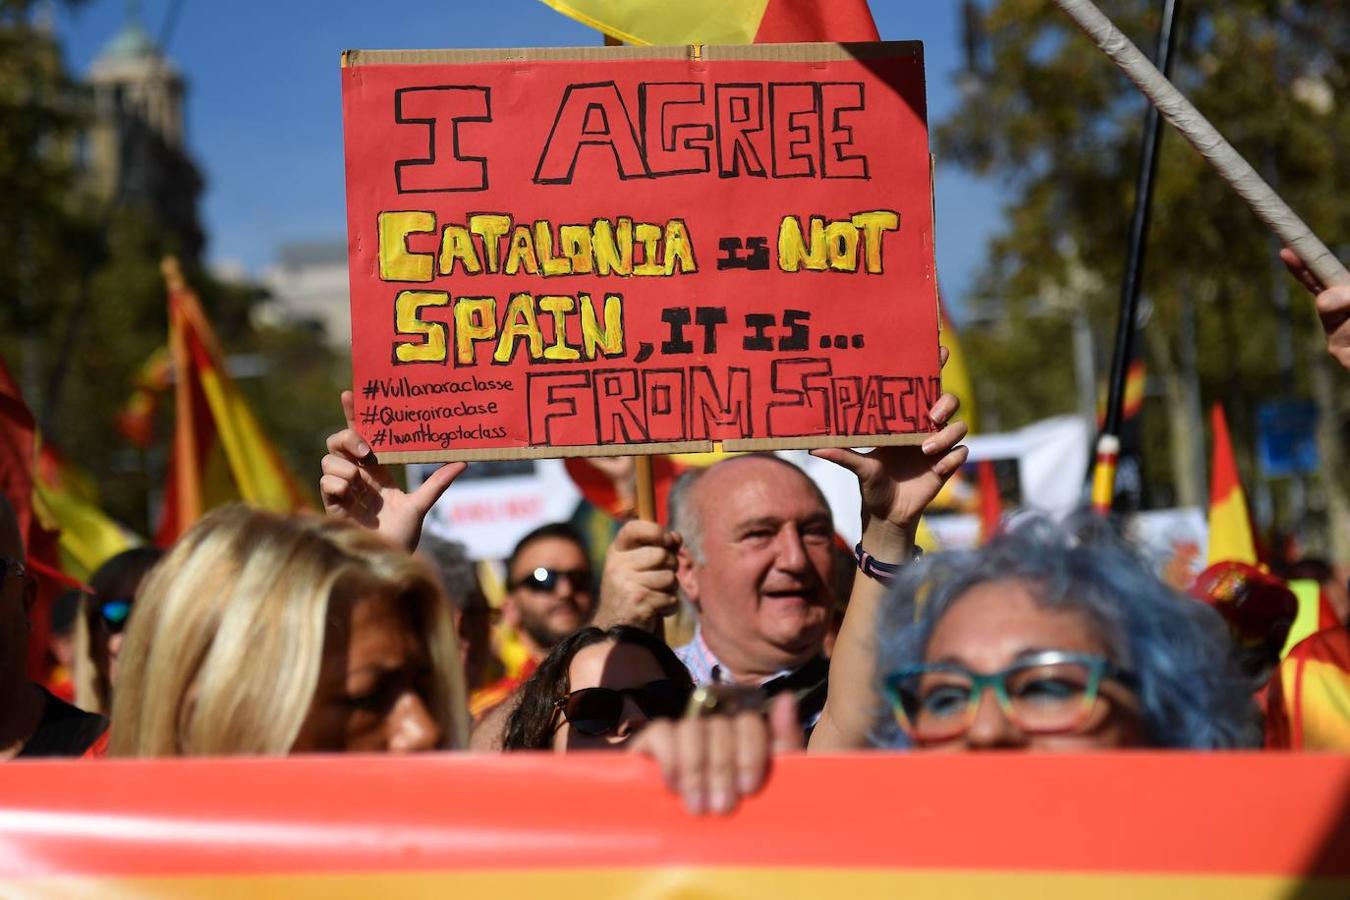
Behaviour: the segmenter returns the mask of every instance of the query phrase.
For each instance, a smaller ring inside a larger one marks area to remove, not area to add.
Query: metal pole
[[[1150,104],[1147,113],[1136,190],[1136,200],[1130,230],[1130,240],[1124,276],[1109,387],[1105,424],[1098,442],[1098,468],[1094,478],[1093,495],[1094,508],[1103,513],[1109,511],[1114,494],[1115,474],[1127,373],[1133,359],[1137,312],[1146,252],[1154,185],[1162,136],[1162,118],[1156,106]],[[1166,76],[1170,74],[1176,40],[1175,19],[1179,0],[1163,0],[1156,64]]]
[[[1120,432],[1126,373],[1133,359],[1138,305],[1146,252],[1154,186],[1163,131],[1161,116],[1156,107],[1150,105],[1147,112],[1144,138],[1137,181],[1135,206],[1130,229],[1130,240],[1124,277],[1111,374],[1109,399],[1104,431],[1118,436]],[[1177,31],[1174,27],[1176,10],[1179,0],[1164,0],[1158,47],[1158,67],[1169,76]]]

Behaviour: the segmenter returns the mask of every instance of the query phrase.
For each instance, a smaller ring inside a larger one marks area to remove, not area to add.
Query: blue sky
[[[536,0],[407,0],[391,4],[342,0],[183,0],[167,53],[189,80],[187,120],[189,143],[207,178],[202,210],[212,262],[241,263],[255,274],[274,260],[278,246],[291,241],[342,239],[346,230],[338,58],[343,48],[571,46],[598,43],[598,34],[558,14]],[[940,163],[937,192],[939,273],[947,296],[958,307],[982,258],[986,239],[998,225],[1001,198],[997,188]],[[938,122],[958,103],[952,77],[961,65],[957,3],[913,0],[871,0],[882,38],[925,41],[931,119]],[[56,23],[72,69],[82,73],[123,23],[127,4],[122,0],[90,0],[78,10],[60,12]],[[142,21],[157,37],[172,0],[146,0],[140,4]]]

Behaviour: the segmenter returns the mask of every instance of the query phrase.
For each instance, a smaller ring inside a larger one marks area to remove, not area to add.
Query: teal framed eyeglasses
[[[1137,689],[1137,679],[1102,656],[1052,650],[1022,656],[1014,665],[993,673],[977,673],[955,663],[934,663],[905,668],[887,676],[882,683],[900,726],[917,744],[939,743],[962,737],[973,723],[985,691],[992,691],[1002,713],[1020,730],[1028,734],[1056,734],[1084,732],[1103,720],[1111,707],[1100,691],[1104,681],[1111,680],[1131,690]]]

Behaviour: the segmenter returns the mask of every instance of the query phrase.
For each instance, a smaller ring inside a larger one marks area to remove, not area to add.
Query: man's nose
[[[404,753],[432,750],[439,746],[442,735],[441,730],[422,697],[415,691],[409,690],[400,696],[390,711],[387,727],[389,752]]]
[[[1023,746],[1026,742],[1026,737],[1008,718],[1000,706],[992,688],[986,687],[978,698],[975,716],[966,732],[964,740],[968,749],[975,750],[1009,748]]]
[[[809,568],[809,560],[804,543],[798,530],[793,524],[787,524],[780,530],[777,540],[777,555],[776,564],[779,569],[791,572],[803,572]]]

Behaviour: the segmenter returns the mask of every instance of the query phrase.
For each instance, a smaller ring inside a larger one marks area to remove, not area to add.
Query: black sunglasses
[[[113,598],[100,603],[97,610],[100,618],[107,630],[112,634],[117,634],[122,632],[126,626],[132,607],[132,602],[130,598]]]
[[[523,587],[529,590],[543,593],[552,591],[562,578],[567,578],[573,588],[579,590],[590,590],[593,575],[589,569],[575,569],[567,570],[538,567],[515,581],[512,585],[512,589]]]
[[[600,687],[581,689],[558,699],[555,704],[571,727],[580,733],[589,736],[605,735],[617,730],[623,718],[625,697],[631,697],[639,709],[648,719],[681,717],[687,705],[692,689],[691,685],[666,679],[651,682],[638,688],[614,689]]]

